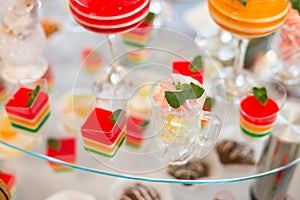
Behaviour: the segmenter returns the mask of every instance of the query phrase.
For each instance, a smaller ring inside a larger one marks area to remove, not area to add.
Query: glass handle
[[[218,116],[211,112],[206,112],[204,111],[201,116],[200,120],[199,121],[199,133],[194,142],[194,145],[196,145],[196,148],[195,157],[202,158],[209,154],[210,151],[212,150],[216,143],[220,134],[221,128],[221,121]],[[202,125],[202,121],[207,121],[207,122],[203,127]]]

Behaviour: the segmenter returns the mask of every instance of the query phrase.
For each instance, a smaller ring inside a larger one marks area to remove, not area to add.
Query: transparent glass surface
[[[50,93],[51,116],[35,147],[29,149],[24,149],[13,140],[9,142],[1,139],[0,145],[10,148],[43,160],[49,161],[94,174],[98,174],[126,179],[154,182],[185,184],[209,184],[226,183],[253,179],[277,172],[296,165],[300,160],[296,154],[285,165],[268,168],[263,168],[258,165],[249,166],[237,165],[225,165],[221,163],[215,149],[205,158],[210,165],[213,172],[210,176],[194,180],[182,179],[175,179],[167,173],[168,163],[158,161],[156,154],[158,150],[151,148],[152,140],[145,140],[141,148],[132,148],[123,144],[113,158],[108,158],[89,153],[85,150],[80,132],[80,128],[82,124],[92,107],[97,89],[97,81],[106,67],[113,62],[120,62],[126,64],[128,73],[123,78],[127,81],[132,81],[133,85],[138,87],[150,84],[171,73],[171,65],[174,58],[185,60],[190,60],[190,58],[179,53],[184,48],[196,48],[203,56],[206,69],[213,70],[216,64],[201,47],[197,47],[192,38],[178,32],[168,29],[155,29],[151,41],[146,48],[150,51],[149,58],[140,64],[128,60],[127,54],[135,50],[126,51],[120,38],[118,57],[114,60],[110,59],[107,40],[104,36],[87,32],[61,32],[50,40],[45,53],[52,67],[55,79],[55,83]],[[244,138],[239,130],[238,113],[238,107],[219,98],[213,92],[210,82],[206,80],[204,75],[204,85],[209,95],[216,99],[212,111],[222,120],[222,129],[219,141],[226,138],[245,142],[257,150],[262,150],[266,141],[249,141]],[[63,161],[45,155],[47,139],[53,136],[73,136],[77,138],[77,148],[78,158],[76,164]],[[300,102],[288,100],[279,117],[274,130],[288,129],[286,137],[288,142],[299,144],[299,116],[293,107]],[[87,71],[81,56],[82,49],[90,48],[101,53],[103,60],[103,66],[97,71],[92,73]],[[76,109],[85,107],[85,111],[79,115]],[[77,100],[80,95],[87,97],[83,102]],[[1,155],[2,161],[8,159],[12,156]],[[72,108],[72,113],[66,114],[66,107]],[[255,159],[260,159],[260,151],[257,151]],[[66,97],[72,101],[65,101]],[[209,129],[209,123],[205,126]]]

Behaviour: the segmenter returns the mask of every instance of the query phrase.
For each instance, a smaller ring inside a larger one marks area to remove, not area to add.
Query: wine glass
[[[43,55],[43,49],[46,43],[46,37],[38,18],[38,0],[17,0],[15,3],[8,7],[1,21],[2,32],[0,30],[0,52],[1,62],[0,73],[4,80],[11,83],[17,83],[20,78],[30,78],[39,79],[44,75],[48,68],[48,63]]]
[[[258,0],[254,1],[246,0],[208,0],[208,6],[211,17],[221,28],[237,36],[238,38],[238,46],[236,52],[236,57],[232,67],[221,70],[219,75],[215,75],[212,80],[219,94],[232,100],[240,100],[247,88],[256,81],[254,75],[246,70],[243,69],[245,55],[247,46],[250,38],[256,38],[266,36],[274,32],[281,26],[285,19],[290,5],[288,0]]]
[[[81,26],[90,31],[101,34],[106,34],[109,44],[111,56],[113,58],[115,58],[115,44],[116,34],[127,32],[137,27],[144,19],[148,13],[150,4],[150,0],[107,0],[103,1],[93,0],[86,1],[82,0],[69,0],[69,5],[71,13],[73,17]],[[116,63],[105,70],[98,82],[98,90],[108,90],[112,89],[115,85],[119,83],[121,76],[124,71],[124,69],[120,64]]]
[[[300,83],[300,67],[299,63],[300,59],[300,53],[299,55],[300,45],[299,41],[300,39],[300,17],[299,12],[291,7],[289,10],[286,20],[282,26],[277,32],[274,38],[273,43],[273,48],[276,53],[278,58],[278,62],[276,62],[272,69],[272,77],[276,80],[280,81],[286,85],[294,85]]]

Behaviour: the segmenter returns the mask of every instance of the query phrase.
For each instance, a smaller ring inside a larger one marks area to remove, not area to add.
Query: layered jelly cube
[[[49,98],[47,93],[41,91],[37,93],[35,98],[31,105],[28,105],[30,98],[29,94],[33,92],[33,89],[22,87],[20,87],[14,95],[8,101],[5,105],[5,109],[7,113],[9,119],[14,129],[15,129],[19,132],[24,132],[34,134],[38,133],[48,119],[50,115],[50,109]]]
[[[11,197],[11,199],[14,199],[16,191],[16,178],[14,174],[10,172],[1,170],[0,173],[0,179],[3,180],[3,181],[7,186],[10,191]]]
[[[134,147],[139,147],[142,145],[144,138],[145,129],[147,126],[149,122],[150,121],[139,117],[134,116],[130,116],[127,118],[126,129],[126,144],[127,144]]]
[[[150,39],[153,31],[153,23],[155,18],[155,14],[151,12],[149,12],[147,16],[141,24],[136,28],[130,31],[123,34],[122,35],[123,40],[126,46],[127,46],[129,50],[137,49],[139,50],[131,51],[128,54],[129,59],[134,62],[142,62],[146,60],[149,56],[149,50],[145,48],[149,42]]]
[[[89,152],[90,152],[110,158],[114,156],[119,148],[123,142],[125,138],[125,133],[124,131],[126,123],[125,116],[122,117],[120,116],[114,121],[110,119],[114,112],[101,108],[94,108],[81,127],[81,131],[85,148]]]
[[[83,65],[87,71],[93,73],[98,71],[103,65],[104,61],[101,54],[97,51],[92,48],[85,48],[87,49],[83,49],[81,57],[82,57]]]
[[[72,137],[65,137],[63,138],[48,138],[47,143],[47,150],[46,154],[47,156],[55,158],[59,160],[74,164],[75,163],[76,163],[77,154],[76,147],[76,139]],[[55,172],[68,171],[72,169],[70,167],[52,162],[48,161],[49,165],[52,167]]]

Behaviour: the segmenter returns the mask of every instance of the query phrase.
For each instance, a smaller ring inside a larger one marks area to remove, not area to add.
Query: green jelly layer
[[[240,125],[242,132],[251,137],[256,138],[261,138],[270,134],[270,132],[267,132],[262,134],[258,134],[248,131],[241,126]]]
[[[92,153],[93,153],[104,156],[110,158],[114,157],[117,151],[120,147],[124,141],[125,139],[125,135],[124,135],[120,143],[115,151],[112,155],[104,153],[105,152],[101,152],[94,149],[88,148],[90,147],[85,147],[86,150]]]
[[[142,145],[141,144],[137,144],[129,141],[127,139],[126,141],[126,145],[136,148],[138,148]]]
[[[60,173],[73,171],[73,168],[69,167],[61,167],[63,168],[58,168],[54,169],[53,167],[53,171],[57,173]]]
[[[139,48],[145,48],[145,45],[144,44],[140,44],[135,42],[127,41],[129,40],[124,40],[124,43],[130,46],[136,47]]]
[[[35,133],[39,131],[45,122],[46,122],[50,115],[50,111],[44,118],[36,129],[31,129],[27,127],[22,126],[18,124],[16,124],[12,122],[11,121],[11,125],[15,128],[16,128],[30,132]]]

